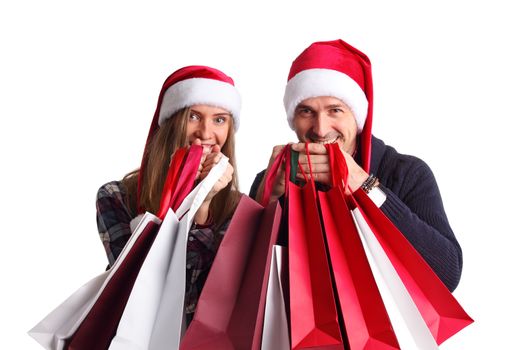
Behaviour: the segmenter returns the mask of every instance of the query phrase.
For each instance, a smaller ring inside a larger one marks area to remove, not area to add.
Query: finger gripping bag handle
[[[298,167],[306,181],[307,176],[303,168],[298,161],[299,156],[299,152],[292,150],[288,143],[281,151],[275,160],[267,174],[265,184],[262,201],[263,206],[267,206],[268,204],[272,188],[275,183],[278,171],[283,162],[285,165],[285,178],[290,180],[292,183],[296,183],[296,176]],[[289,182],[285,180],[285,197],[288,192],[288,186]],[[309,153],[307,148],[307,153],[309,165],[311,169]]]
[[[327,144],[325,146],[328,152],[331,172],[332,178],[332,186],[339,186],[343,194],[347,193],[346,190],[348,187],[348,169],[345,158],[338,144]],[[345,195],[345,199],[348,206],[350,210],[354,210],[357,206],[357,203],[352,193],[349,195]]]
[[[294,150],[290,149],[290,155],[288,165],[290,170],[286,178],[289,179],[293,183],[297,184],[296,179],[297,170],[299,169],[306,182],[308,178],[302,166],[299,162],[299,152]],[[310,169],[310,175],[312,174],[311,169],[311,164],[310,155],[308,149],[308,143],[306,143],[306,149],[307,157]]]
[[[277,179],[277,173],[284,162],[287,176],[289,176],[290,172],[290,166],[287,160],[290,156],[290,144],[286,144],[277,156],[269,170],[267,171],[266,178],[264,184],[264,189],[262,199],[262,204],[265,208],[268,205],[273,187]],[[285,193],[287,192],[286,187],[286,181],[285,184]]]
[[[302,174],[306,182],[306,185],[312,187],[314,198],[317,198],[317,194],[313,171],[311,159],[311,155],[309,149],[309,144],[307,141],[305,144],[305,151],[309,168],[308,177],[304,169],[301,164],[298,160],[298,152],[294,152],[297,153],[297,159],[296,161],[292,163],[292,166],[298,167]]]
[[[299,152],[295,151],[290,148],[289,153],[289,161],[285,160],[286,164],[285,173],[286,178],[289,179],[293,183],[297,183],[296,175],[297,175],[298,168],[301,172],[304,178],[307,179],[307,176],[303,168],[299,163]],[[285,188],[287,187],[288,183],[287,181],[285,184]]]
[[[327,150],[329,157],[329,162],[332,178],[332,186],[335,187],[337,186],[341,188],[344,193],[347,186],[348,174],[348,170],[345,158],[338,144],[326,144],[325,147]]]
[[[189,222],[191,222],[196,212],[212,189],[215,184],[225,172],[229,163],[229,158],[225,156],[222,156],[218,163],[214,165],[206,177],[196,186],[193,189],[186,197],[182,199],[181,204],[174,210],[177,217],[182,221],[182,217],[185,216],[189,218]]]

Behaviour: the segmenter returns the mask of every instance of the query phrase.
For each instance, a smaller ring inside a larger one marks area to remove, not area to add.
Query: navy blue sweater
[[[462,251],[448,222],[443,205],[441,197],[434,175],[428,165],[420,159],[412,156],[400,154],[392,147],[385,145],[382,140],[372,137],[372,156],[370,172],[376,175],[379,179],[381,188],[387,196],[386,201],[382,204],[381,209],[386,215],[406,237],[431,267],[451,292],[458,286],[462,269]],[[250,196],[254,198],[264,175],[264,171],[256,176],[250,191]]]

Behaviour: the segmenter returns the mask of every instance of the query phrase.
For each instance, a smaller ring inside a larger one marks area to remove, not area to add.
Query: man
[[[371,68],[368,57],[342,40],[325,42],[316,42],[303,51],[292,64],[284,97],[284,102],[290,127],[295,131],[300,142],[292,145],[292,149],[300,152],[299,160],[308,175],[310,171],[316,182],[329,185],[331,176],[327,153],[323,144],[337,142],[343,152],[348,170],[348,182],[351,192],[362,187],[376,204],[406,237],[433,269],[449,290],[453,291],[459,283],[462,267],[462,251],[447,220],[437,184],[430,168],[421,160],[415,157],[398,153],[371,134],[373,103],[373,94]],[[260,172],[252,185],[250,195],[259,200],[263,191],[265,172]],[[280,198],[284,192],[284,174],[281,170],[279,178],[271,190],[271,201]],[[312,169],[309,169],[305,151],[305,142],[309,142]],[[275,146],[267,170],[283,146]]]

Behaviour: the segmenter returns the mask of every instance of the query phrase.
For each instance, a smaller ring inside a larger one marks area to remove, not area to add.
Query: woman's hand
[[[206,157],[202,163],[202,169],[200,173],[199,180],[203,179],[208,175],[211,170],[220,160],[225,155],[220,152],[220,147],[216,145],[212,147],[210,154],[209,152]],[[216,194],[227,186],[231,182],[233,175],[234,170],[231,164],[229,162],[225,171],[219,179],[214,185],[212,189],[204,201],[210,201]]]
[[[215,184],[196,213],[194,221],[198,224],[204,224],[208,221],[210,204],[214,196],[228,185],[232,181],[234,169],[232,165],[229,162],[225,171]],[[197,180],[200,181],[206,177],[214,166],[225,156],[221,153],[218,145],[214,145],[212,148],[204,147],[203,156],[199,170]],[[210,150],[205,154],[205,151],[206,149]]]

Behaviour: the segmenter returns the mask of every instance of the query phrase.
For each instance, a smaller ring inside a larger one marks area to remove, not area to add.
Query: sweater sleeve
[[[125,203],[125,190],[119,182],[113,181],[104,185],[98,190],[96,202],[97,216],[97,224],[100,238],[104,247],[108,260],[110,266],[112,266],[129,239],[131,235],[130,223],[132,219],[132,215]]]
[[[265,169],[257,174],[252,184],[250,189],[249,196],[253,199],[255,199],[257,194],[258,189],[264,177],[265,171]]]
[[[380,208],[386,215],[406,237],[450,290],[453,291],[459,283],[462,267],[462,253],[460,245],[457,241],[446,216],[438,186],[431,170],[422,160],[414,157],[407,156],[408,161],[401,162],[390,178],[381,180],[381,188],[388,197]]]

